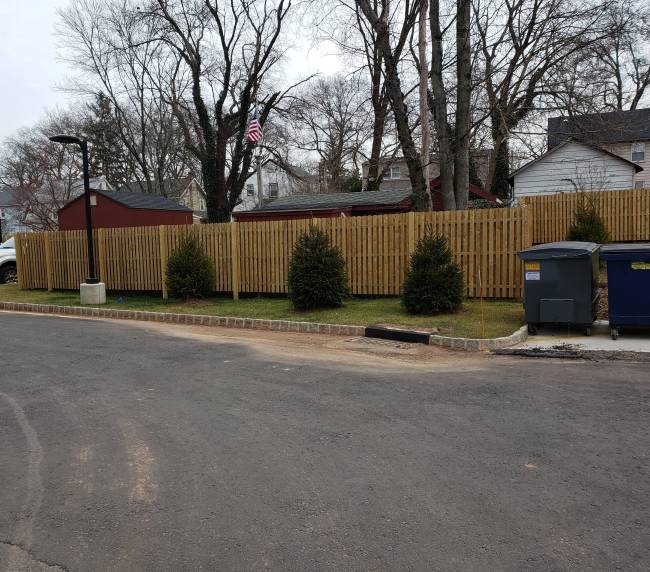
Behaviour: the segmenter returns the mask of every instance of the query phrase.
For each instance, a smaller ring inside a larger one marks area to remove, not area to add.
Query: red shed
[[[92,223],[94,228],[110,228],[192,224],[192,210],[161,196],[143,193],[131,192],[117,192],[91,189]],[[77,230],[85,228],[85,211],[84,196],[82,195],[68,203],[58,211],[59,230]]]
[[[469,185],[469,201],[482,199],[488,202],[496,205],[500,204],[498,197],[491,193],[471,183]],[[431,180],[430,185],[433,211],[444,211],[442,197],[440,191],[441,186],[440,177],[437,177]]]

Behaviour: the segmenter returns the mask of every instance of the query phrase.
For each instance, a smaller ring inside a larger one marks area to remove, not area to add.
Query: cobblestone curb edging
[[[523,326],[509,336],[496,338],[484,339],[458,338],[442,336],[434,334],[430,336],[429,344],[452,349],[461,349],[469,351],[488,351],[505,348],[524,342],[528,336],[527,326]]]
[[[86,317],[146,321],[189,325],[212,326],[277,331],[303,333],[313,333],[348,336],[363,336],[365,332],[365,327],[279,320],[268,320],[258,319],[171,313],[112,309],[90,307],[49,305],[0,301],[0,310]]]

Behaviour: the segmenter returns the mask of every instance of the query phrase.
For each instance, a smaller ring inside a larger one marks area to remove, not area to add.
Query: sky
[[[46,110],[68,105],[72,97],[58,89],[71,74],[67,64],[57,60],[57,45],[59,41],[55,34],[55,28],[58,21],[57,9],[67,6],[69,0],[0,0],[0,76],[1,80],[0,99],[0,141],[4,140],[21,127],[32,125],[45,115]],[[316,72],[331,73],[340,69],[340,61],[327,46],[312,47],[312,42],[303,39],[289,52],[289,60],[284,68],[291,79]]]
[[[67,0],[0,0],[0,75],[2,87],[0,91],[0,141],[4,139],[20,127],[33,124],[44,115],[47,108],[54,108],[58,105],[64,106],[68,100],[68,96],[55,88],[62,83],[68,73],[67,66],[56,59],[56,46],[57,40],[54,35],[56,18],[56,8],[67,5]]]

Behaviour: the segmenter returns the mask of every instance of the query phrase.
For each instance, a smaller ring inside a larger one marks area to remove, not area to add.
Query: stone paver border
[[[509,347],[524,342],[528,337],[528,333],[527,326],[524,325],[512,334],[508,336],[503,337],[483,339],[461,338],[450,337],[433,334],[430,337],[429,344],[452,349],[460,349],[470,351],[490,351]]]
[[[364,337],[366,328],[362,326],[358,326],[279,320],[274,320],[172,313],[113,309],[79,306],[64,306],[0,301],[0,310],[85,317],[146,321],[189,325],[212,326],[303,333],[312,333]],[[428,344],[451,349],[460,349],[468,351],[486,351],[507,348],[525,341],[528,336],[527,327],[524,326],[509,336],[487,339],[457,338],[431,334]]]
[[[278,320],[272,320],[188,314],[113,309],[90,307],[49,305],[0,301],[0,310],[86,317],[146,321],[189,325],[212,326],[303,333],[314,333],[349,336],[364,336],[365,327],[357,326]]]

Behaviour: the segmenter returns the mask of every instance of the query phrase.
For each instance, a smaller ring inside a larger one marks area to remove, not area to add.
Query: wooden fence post
[[[408,258],[406,263],[408,268],[409,261],[410,263],[410,258],[415,249],[415,213],[411,211],[407,215],[407,250]]]
[[[18,285],[20,289],[25,289],[24,268],[22,252],[22,233],[17,233],[15,236],[15,245],[16,257],[17,275]]]
[[[101,228],[97,230],[98,257],[99,263],[99,277],[101,281],[105,284],[108,290],[107,279],[107,271],[106,248],[106,229]]]
[[[161,281],[161,287],[163,300],[168,301],[168,291],[166,279],[166,271],[168,255],[167,240],[167,228],[163,225],[159,225],[159,241],[160,259]]]
[[[46,276],[47,288],[48,292],[53,291],[53,267],[52,252],[51,237],[50,232],[43,233],[45,246],[46,270]]]
[[[232,290],[233,300],[239,300],[240,278],[239,249],[239,230],[236,222],[230,222],[231,236],[231,258]]]
[[[534,218],[531,213],[532,208],[529,203],[520,208],[522,212],[524,232],[524,248],[527,248],[533,245],[534,227]]]

